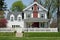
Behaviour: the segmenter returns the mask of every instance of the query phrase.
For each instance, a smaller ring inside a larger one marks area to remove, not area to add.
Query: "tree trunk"
[[[57,11],[57,24],[58,30],[60,33],[60,15],[59,4],[59,0],[57,2],[58,5],[57,6],[58,10]]]

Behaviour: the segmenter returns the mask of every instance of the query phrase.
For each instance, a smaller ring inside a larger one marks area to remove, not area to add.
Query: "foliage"
[[[4,11],[0,11],[0,19],[1,17],[2,16],[3,16]]]
[[[48,15],[47,13],[48,18],[51,18],[53,15],[55,11],[56,13],[57,7],[57,0],[39,0],[37,1],[41,3],[40,4],[44,6],[44,7],[48,9]]]
[[[0,20],[0,28],[2,28],[6,27],[7,21],[7,20],[3,18],[1,19]]]
[[[25,5],[21,2],[23,1],[17,1],[13,3],[11,9],[13,11],[22,11],[25,7]]]
[[[0,0],[0,11],[5,10],[6,10],[6,3],[4,1],[6,0]]]
[[[0,0],[0,18],[4,18],[3,13],[4,15],[4,10],[6,10],[7,6],[6,8],[6,3],[4,1],[6,0]]]

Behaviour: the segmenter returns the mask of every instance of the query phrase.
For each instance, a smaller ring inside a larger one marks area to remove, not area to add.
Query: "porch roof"
[[[36,18],[27,18],[29,19],[24,19],[24,22],[48,22],[49,20],[50,19],[46,19]]]

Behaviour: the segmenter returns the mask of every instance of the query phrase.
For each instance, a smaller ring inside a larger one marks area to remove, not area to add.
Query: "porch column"
[[[48,24],[48,28],[50,28],[50,23],[48,21],[47,26]]]
[[[26,28],[26,22],[24,22],[24,28]]]
[[[44,23],[46,29],[48,27],[47,24],[47,22]]]
[[[41,23],[39,21],[39,29],[41,27]]]

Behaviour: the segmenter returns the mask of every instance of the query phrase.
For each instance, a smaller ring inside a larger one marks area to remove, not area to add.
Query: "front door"
[[[39,22],[33,22],[32,27],[35,28],[33,27],[39,28]]]

